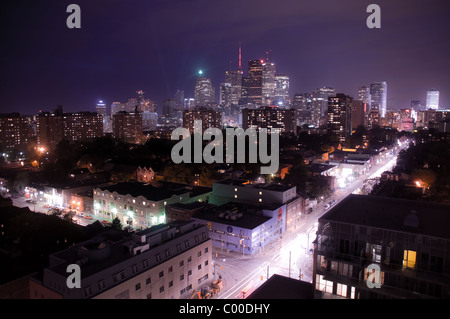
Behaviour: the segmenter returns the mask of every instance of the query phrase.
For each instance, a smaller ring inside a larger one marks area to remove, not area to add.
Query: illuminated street
[[[224,282],[224,291],[217,297],[221,299],[239,299],[244,298],[257,288],[273,274],[277,274],[305,281],[312,282],[313,266],[312,248],[317,228],[317,220],[329,210],[324,208],[327,202],[335,200],[333,207],[350,194],[361,188],[365,180],[380,177],[383,172],[390,170],[395,166],[398,152],[409,145],[406,141],[396,152],[389,155],[381,162],[372,166],[370,170],[342,189],[337,189],[331,197],[319,203],[311,214],[304,216],[301,221],[282,234],[281,238],[272,243],[260,255],[243,257],[235,253],[218,252],[218,257],[216,261],[216,279],[219,274]]]

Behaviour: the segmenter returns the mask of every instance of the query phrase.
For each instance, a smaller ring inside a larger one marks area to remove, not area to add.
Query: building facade
[[[352,97],[339,93],[334,97],[330,97],[328,100],[328,107],[327,130],[330,132],[336,134],[339,138],[340,142],[345,143],[349,138],[352,132]]]
[[[105,237],[92,239],[50,256],[50,266],[44,269],[42,279],[34,278],[30,279],[30,299],[37,299],[181,299],[190,297],[193,291],[206,284],[212,280],[212,247],[206,227],[195,222],[177,222],[159,226],[129,235],[122,239],[124,235],[116,236],[117,240],[112,240]],[[81,279],[80,288],[68,288],[66,283],[68,274],[66,270],[69,264],[80,265]]]
[[[376,83],[372,83],[370,86],[370,94],[371,98],[370,109],[373,110],[378,110],[380,115],[380,117],[385,117],[385,115],[387,108],[387,83],[385,82],[378,82]]]
[[[287,109],[276,107],[262,107],[257,109],[250,109],[246,108],[242,110],[242,126],[244,130],[251,128],[265,128],[272,132],[272,131],[280,133],[292,134],[296,135],[297,131],[296,120],[296,113],[295,109]]]
[[[0,114],[0,148],[4,150],[9,149],[15,148],[16,146],[23,145],[27,144],[29,139],[32,137],[32,131],[29,126],[29,122],[28,117],[22,116],[18,113],[10,113],[8,114]]]
[[[448,299],[450,295],[450,234],[447,229],[450,219],[447,205],[401,199],[356,195],[350,195],[324,215],[319,220],[314,257],[314,282],[315,292],[323,298],[348,298],[355,299],[378,298],[400,298],[413,299],[422,298],[426,299],[439,298]]]
[[[130,143],[137,144],[141,142],[143,138],[142,117],[141,113],[137,112],[130,112],[120,111],[112,116],[113,120],[112,122],[113,134],[114,137],[122,140],[125,142]]]

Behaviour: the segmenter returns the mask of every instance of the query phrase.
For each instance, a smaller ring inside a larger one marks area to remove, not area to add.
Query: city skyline
[[[405,6],[385,1],[378,1],[382,11],[382,29],[368,29],[365,22],[367,3],[356,4],[342,0],[338,4],[327,1],[288,2],[285,6],[275,6],[275,2],[267,1],[259,5],[251,1],[244,3],[219,1],[213,8],[208,8],[203,1],[162,3],[138,1],[133,5],[118,1],[106,6],[78,0],[81,9],[82,23],[81,29],[68,29],[65,24],[67,17],[66,8],[69,3],[13,4],[4,12],[2,30],[6,45],[2,62],[3,75],[0,92],[4,99],[2,112],[18,111],[25,114],[37,114],[39,110],[50,111],[60,104],[68,111],[94,111],[97,102],[102,99],[108,107],[114,102],[124,102],[138,90],[146,91],[146,97],[156,102],[161,109],[163,99],[173,98],[177,90],[184,90],[186,98],[192,97],[198,70],[203,70],[203,76],[210,78],[217,93],[225,78],[225,70],[238,70],[238,49],[241,42],[243,71],[247,75],[247,61],[264,58],[264,53],[270,50],[278,72],[287,74],[290,78],[290,97],[326,86],[356,98],[359,86],[382,81],[389,85],[387,108],[407,108],[413,100],[421,100],[425,105],[426,93],[433,88],[440,91],[440,108],[449,108],[450,76],[442,71],[450,68],[446,54],[448,43],[442,39],[449,24],[445,14],[448,4],[443,1],[434,1],[434,7],[412,0]],[[21,19],[15,19],[20,12]]]

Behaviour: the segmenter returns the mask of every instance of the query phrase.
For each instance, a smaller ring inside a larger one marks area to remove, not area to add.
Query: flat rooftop
[[[264,190],[277,191],[283,192],[293,188],[292,186],[288,186],[281,184],[277,184],[273,183],[269,184],[252,184],[248,183],[248,180],[244,179],[228,179],[217,182],[219,184],[236,186],[240,186],[244,187],[246,186]]]
[[[306,282],[299,280],[275,274],[270,277],[270,278],[247,297],[246,299],[314,299],[313,287],[311,283]]]
[[[191,218],[209,221],[242,228],[249,229],[253,229],[266,222],[272,218],[263,215],[262,208],[255,206],[232,202],[230,202],[223,205],[204,210],[196,213]],[[242,213],[242,217],[237,217],[235,220],[230,218],[221,217],[220,213],[225,213],[230,212]]]
[[[450,206],[444,204],[377,196],[373,196],[357,195],[351,194],[331,209],[318,220],[332,221],[384,229],[395,231],[401,231],[420,234],[428,236],[450,239]]]
[[[160,201],[171,197],[174,195],[181,195],[186,193],[190,193],[192,198],[206,193],[211,192],[211,188],[198,186],[193,186],[182,184],[167,182],[158,182],[154,183],[128,182],[124,182],[105,187],[100,187],[101,190],[106,190],[110,192],[116,192],[119,194],[126,195],[128,194],[134,197],[142,196],[151,201]]]

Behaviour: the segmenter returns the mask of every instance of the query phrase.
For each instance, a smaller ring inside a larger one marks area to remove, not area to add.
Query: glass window
[[[414,269],[416,261],[416,252],[411,250],[404,250],[403,267],[410,269]]]

